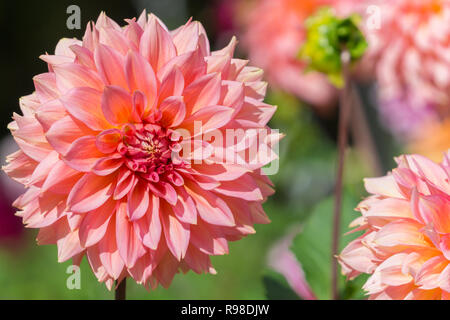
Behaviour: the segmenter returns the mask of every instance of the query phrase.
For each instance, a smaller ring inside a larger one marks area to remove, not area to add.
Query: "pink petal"
[[[186,107],[183,101],[183,96],[172,96],[165,99],[161,104],[159,108],[162,113],[162,117],[160,123],[165,127],[176,127],[182,123],[186,115]]]
[[[148,184],[143,181],[139,181],[134,188],[132,192],[128,194],[127,211],[128,216],[131,221],[137,220],[141,218],[147,211],[149,204],[149,195]]]
[[[134,174],[128,168],[124,167],[122,167],[119,171],[117,179],[117,184],[115,188],[113,197],[116,201],[122,198],[129,193],[132,188],[134,187],[137,182],[137,180]]]
[[[68,197],[67,204],[72,212],[78,212],[82,213],[94,210],[98,208],[106,202],[111,196],[114,189],[115,177],[111,176],[98,176],[92,173],[87,173],[74,185]]]
[[[157,250],[160,239],[161,234],[162,226],[161,226],[159,205],[160,203],[159,198],[155,196],[151,196],[147,212],[141,219],[134,221],[134,226],[137,231],[137,233],[140,238],[145,246],[153,250]]]
[[[193,184],[189,184],[186,190],[195,202],[197,206],[197,210],[201,218],[205,221],[211,224],[222,226],[235,226],[235,223],[233,215],[231,211],[225,202],[219,197],[210,191],[202,190],[197,187]]]
[[[91,88],[85,87],[80,87],[78,88],[74,88],[68,91],[65,95],[60,98],[62,103],[69,113],[76,118],[81,121],[93,130],[98,131],[112,127],[106,120],[101,109],[101,92]]]
[[[184,223],[178,220],[177,218],[165,211],[165,214],[162,215],[162,222],[165,237],[167,245],[169,249],[176,259],[180,260],[184,258],[189,244],[190,232],[189,224]]]
[[[116,229],[115,222],[116,219],[113,217],[110,222],[104,237],[98,242],[99,257],[102,263],[106,270],[114,279],[118,279],[122,273],[123,269],[125,265],[123,260],[117,248],[116,234],[115,229]]]
[[[69,150],[73,142],[79,138],[89,134],[93,133],[84,129],[69,116],[65,116],[65,117],[55,122],[46,133],[45,135],[48,142],[56,151],[62,155],[65,155]]]
[[[69,90],[75,87],[89,87],[98,90],[102,90],[104,85],[102,81],[95,72],[75,63],[68,63],[64,64],[53,66],[56,77],[56,81],[59,91],[63,94]]]
[[[127,215],[127,206],[125,202],[121,202],[118,206],[116,214],[116,233],[117,245],[120,255],[128,268],[133,267],[136,262],[138,258],[145,254],[146,250],[142,245],[134,231],[133,224],[128,220]]]
[[[50,191],[54,193],[61,194],[68,194],[71,190],[76,182],[82,177],[83,173],[75,170],[65,164],[64,161],[59,161],[50,171],[46,178],[44,184],[42,185],[41,192]]]
[[[215,105],[219,102],[220,96],[221,81],[220,74],[216,73],[212,73],[203,76],[196,80],[192,83],[185,89],[183,94],[185,98],[185,101],[187,110],[187,114],[190,115],[194,113],[203,107]]]
[[[158,105],[169,96],[180,96],[183,94],[184,86],[184,78],[182,73],[178,67],[174,67],[161,81],[161,85],[159,89]]]
[[[145,27],[144,32],[141,38],[140,49],[141,55],[147,59],[152,66],[154,70],[158,70],[171,59],[176,56],[176,49],[173,43],[170,35],[166,29],[161,25],[159,20],[152,14],[150,14],[148,20],[147,24]]]
[[[96,137],[96,145],[98,149],[99,150],[104,153],[107,154],[111,153],[116,151],[120,141],[122,137],[121,132],[117,129],[110,129],[102,132]]]
[[[157,83],[155,74],[152,68],[148,62],[137,52],[129,51],[126,58],[126,64],[125,68],[128,86],[131,92],[139,90],[143,92],[147,99],[148,106],[144,106],[144,109],[148,108],[152,108],[157,98]]]
[[[96,161],[92,169],[92,172],[96,174],[101,176],[105,176],[110,174],[116,171],[123,165],[124,161],[121,155],[114,155],[113,156],[105,157],[100,159]]]
[[[94,57],[97,69],[105,84],[108,85],[115,85],[119,86],[123,88],[128,88],[127,83],[123,66],[124,66],[124,58],[115,50],[105,45],[99,44],[94,54]]]
[[[105,156],[96,148],[96,138],[93,136],[84,136],[74,141],[64,157],[64,159],[69,166],[76,170],[84,172],[89,172],[93,167],[96,161]]]
[[[101,102],[101,106],[106,119],[112,124],[116,125],[128,123],[131,117],[132,111],[132,100],[130,94],[120,87],[114,86],[106,86],[103,92]]]
[[[87,213],[83,217],[79,228],[79,232],[80,242],[83,247],[88,247],[92,246],[96,244],[103,238],[105,234],[110,220],[115,210],[116,202],[112,200],[108,200],[104,205],[97,209]]]

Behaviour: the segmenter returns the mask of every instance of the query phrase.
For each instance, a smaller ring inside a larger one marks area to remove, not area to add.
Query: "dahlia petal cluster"
[[[338,257],[343,272],[350,280],[362,273],[371,274],[364,287],[371,299],[405,299],[424,300],[437,299],[450,300],[450,151],[448,151],[441,164],[434,162],[425,157],[417,155],[407,155],[397,158],[398,167],[385,177],[365,179],[366,190],[372,195],[360,203],[356,209],[362,213],[351,225],[357,231],[365,230],[364,234],[347,245]]]
[[[421,127],[421,123],[432,120],[437,117],[443,118],[449,114],[450,94],[450,0],[365,0],[358,4],[361,14],[367,19],[363,26],[370,44],[367,56],[366,66],[370,69],[374,68],[374,73],[378,82],[382,107],[383,118],[387,120],[388,126],[395,132],[407,138]],[[377,8],[377,12],[371,11],[368,7]]]
[[[276,157],[274,153],[240,162],[224,161],[235,156],[241,158],[255,142],[246,129],[267,131],[267,138],[257,143],[268,148],[280,136],[266,126],[276,107],[263,103],[266,85],[262,80],[262,70],[247,65],[248,61],[232,58],[237,41],[234,37],[228,46],[218,51],[211,51],[205,30],[199,22],[190,21],[172,32],[154,15],[143,12],[140,17],[126,20],[126,25],[122,27],[102,13],[96,23],[89,23],[82,41],[74,39],[61,39],[53,55],[40,56],[48,65],[49,71],[34,77],[35,92],[19,100],[23,115],[15,114],[9,128],[21,150],[10,155],[5,170],[9,176],[26,186],[27,190],[14,204],[27,227],[39,229],[37,240],[39,244],[57,244],[59,263],[71,259],[78,264],[85,255],[97,278],[111,289],[115,281],[130,277],[146,287],[168,286],[177,272],[215,273],[209,256],[228,254],[228,243],[255,232],[253,224],[270,222],[261,205],[273,191],[270,181],[260,169]],[[249,144],[221,146],[203,138],[206,133],[222,133],[234,129],[242,129]],[[195,130],[197,121],[202,124],[200,133]],[[192,152],[183,152],[186,146],[194,147]],[[221,157],[214,151],[222,151],[226,158]]]

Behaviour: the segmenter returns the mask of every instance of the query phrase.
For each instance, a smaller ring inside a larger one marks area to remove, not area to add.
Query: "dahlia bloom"
[[[441,158],[442,150],[446,150],[450,149],[450,118],[447,118],[441,121],[439,120],[429,122],[424,125],[422,130],[428,134],[424,135],[419,133],[412,137],[410,141],[407,146],[407,150],[412,153],[417,153],[425,156],[435,161],[437,161]]]
[[[356,209],[363,214],[350,225],[358,230],[365,230],[364,234],[347,245],[338,258],[344,274],[351,279],[362,273],[372,274],[363,287],[372,299],[437,299],[450,300],[450,151],[449,149],[442,163],[436,163],[422,156],[416,155],[407,155],[397,158],[398,167],[385,177],[365,179],[366,190],[372,195],[360,203]]]
[[[177,272],[215,273],[209,256],[227,254],[228,243],[255,232],[253,224],[270,222],[261,205],[273,191],[270,180],[261,172],[261,168],[275,158],[276,154],[265,152],[280,136],[266,126],[276,107],[263,103],[266,85],[261,79],[262,70],[247,65],[248,61],[233,58],[235,38],[222,50],[211,52],[206,34],[200,22],[190,22],[171,32],[155,15],[143,13],[138,19],[127,19],[127,26],[121,27],[102,12],[96,23],[88,24],[83,40],[63,39],[58,43],[54,55],[42,55],[41,59],[48,63],[49,71],[34,77],[35,92],[19,100],[23,115],[15,114],[9,127],[20,149],[8,157],[9,164],[4,168],[8,175],[26,186],[28,190],[14,202],[27,227],[39,229],[37,240],[39,244],[57,244],[59,263],[71,258],[78,264],[85,254],[97,278],[111,289],[115,281],[130,277],[147,288],[154,288],[159,284],[167,288]],[[233,129],[242,129],[250,143],[224,146],[207,139],[206,133],[221,133]],[[247,161],[224,161],[219,152],[226,154],[226,160],[235,157],[248,159],[245,152],[257,142],[266,155]],[[266,138],[258,142],[246,129],[267,131]]]
[[[258,0],[254,2],[254,7],[247,17],[243,28],[245,32],[243,36],[243,43],[247,50],[251,61],[265,70],[269,83],[295,95],[307,102],[319,107],[326,107],[332,104],[335,97],[335,90],[324,75],[314,72],[305,72],[305,63],[298,58],[298,54],[306,38],[305,20],[319,8],[325,5],[329,5],[336,1],[330,0],[281,0],[277,1],[265,0]]]
[[[384,118],[393,123],[402,124],[410,129],[406,132],[406,138],[422,128],[413,121],[408,124],[404,117],[407,112],[415,115],[420,115],[424,123],[438,117],[449,115],[450,94],[450,0],[365,0],[357,4],[359,12],[367,19],[363,26],[370,44],[365,65],[367,69],[373,71],[379,85],[380,103],[385,106]],[[365,13],[372,4],[379,8],[379,30],[373,20],[378,16]],[[399,112],[394,110],[398,105],[392,101],[401,101],[402,107],[406,112]]]

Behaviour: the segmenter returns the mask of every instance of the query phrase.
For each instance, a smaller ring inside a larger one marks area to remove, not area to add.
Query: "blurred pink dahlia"
[[[245,65],[248,61],[233,58],[235,37],[225,49],[211,52],[206,34],[200,22],[190,22],[171,32],[155,15],[143,13],[138,19],[126,20],[127,26],[121,27],[102,12],[96,23],[88,24],[83,40],[61,39],[53,55],[40,56],[48,65],[50,71],[34,77],[35,92],[19,100],[23,115],[15,114],[9,127],[20,149],[8,157],[8,164],[4,169],[10,176],[27,187],[27,191],[14,202],[27,227],[40,229],[37,239],[39,244],[57,244],[59,262],[72,258],[78,264],[85,254],[98,280],[111,289],[115,280],[131,277],[138,283],[153,288],[160,284],[167,288],[177,271],[214,272],[209,256],[227,254],[229,242],[255,232],[253,224],[269,222],[261,205],[273,191],[270,180],[261,172],[261,168],[275,158],[275,154],[239,162],[225,161],[216,151],[224,151],[226,160],[233,156],[246,157],[242,154],[255,142],[252,134],[243,134],[251,143],[223,147],[204,138],[206,133],[221,133],[233,129],[259,129],[267,131],[267,137],[260,144],[267,147],[280,136],[266,127],[276,108],[263,102],[266,86],[261,80],[263,70]],[[201,132],[195,131],[197,122],[201,122]],[[184,153],[186,146],[192,146],[192,152]]]
[[[360,203],[357,209],[362,215],[351,224],[355,231],[364,230],[364,234],[349,244],[338,257],[343,273],[351,279],[362,273],[371,274],[364,287],[371,299],[409,299],[422,300],[437,299],[450,300],[450,151],[448,151],[442,163],[438,164],[422,156],[416,155],[408,155],[397,158],[398,167],[387,176],[365,180],[366,190],[372,195]]]
[[[335,95],[335,90],[324,75],[314,72],[305,72],[305,63],[298,58],[298,53],[306,38],[305,20],[318,9],[323,6],[333,4],[336,0],[281,0],[277,1],[267,0],[255,0],[251,11],[244,21],[243,43],[248,51],[250,59],[254,64],[264,69],[269,83],[295,95],[309,103],[322,108],[332,105]]]
[[[385,119],[394,124],[389,126],[395,131],[399,131],[396,126],[409,128],[407,132],[400,132],[407,135],[421,129],[420,124],[432,120],[436,117],[446,117],[450,112],[450,0],[364,0],[354,6],[367,19],[363,25],[370,44],[365,65],[368,69],[372,70],[379,84],[380,98]],[[404,111],[393,110],[398,107]],[[421,119],[421,123],[416,122]]]

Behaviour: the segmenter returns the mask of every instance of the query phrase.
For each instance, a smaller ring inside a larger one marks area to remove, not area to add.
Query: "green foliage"
[[[306,22],[307,36],[307,40],[301,49],[298,57],[308,63],[308,70],[313,70],[321,72],[327,75],[332,83],[339,87],[343,86],[341,58],[341,54],[344,49],[349,51],[352,62],[356,61],[362,57],[365,52],[368,45],[363,35],[357,26],[360,19],[356,14],[343,19],[336,17],[331,9],[325,8],[320,10],[317,14],[310,17]]]
[[[303,230],[294,240],[292,247],[294,253],[302,264],[307,280],[316,296],[320,299],[331,299],[331,246],[334,197],[329,197],[318,204],[311,214],[310,217],[304,225]],[[347,189],[343,197],[343,203],[341,225],[341,233],[343,234],[348,231],[348,224],[358,216],[353,209],[357,204],[359,200]],[[364,280],[362,277],[352,282],[347,282],[344,277],[340,275],[339,279],[340,299],[353,299],[362,298],[363,294],[360,289]],[[352,240],[360,234],[355,232],[354,234],[344,235],[340,237],[340,250]]]
[[[283,276],[273,271],[268,270],[263,277],[263,282],[267,299],[272,300],[298,300],[300,299],[296,293],[290,287]]]
[[[329,193],[333,187],[335,164],[335,145],[320,126],[312,110],[291,96],[280,92],[270,92],[267,99],[268,103],[280,106],[271,121],[270,126],[288,134],[280,141],[280,169],[277,175],[270,177],[276,185],[276,193],[273,198],[279,204],[283,203],[295,209],[298,215],[304,216],[316,202]],[[285,214],[280,209],[280,214]]]

